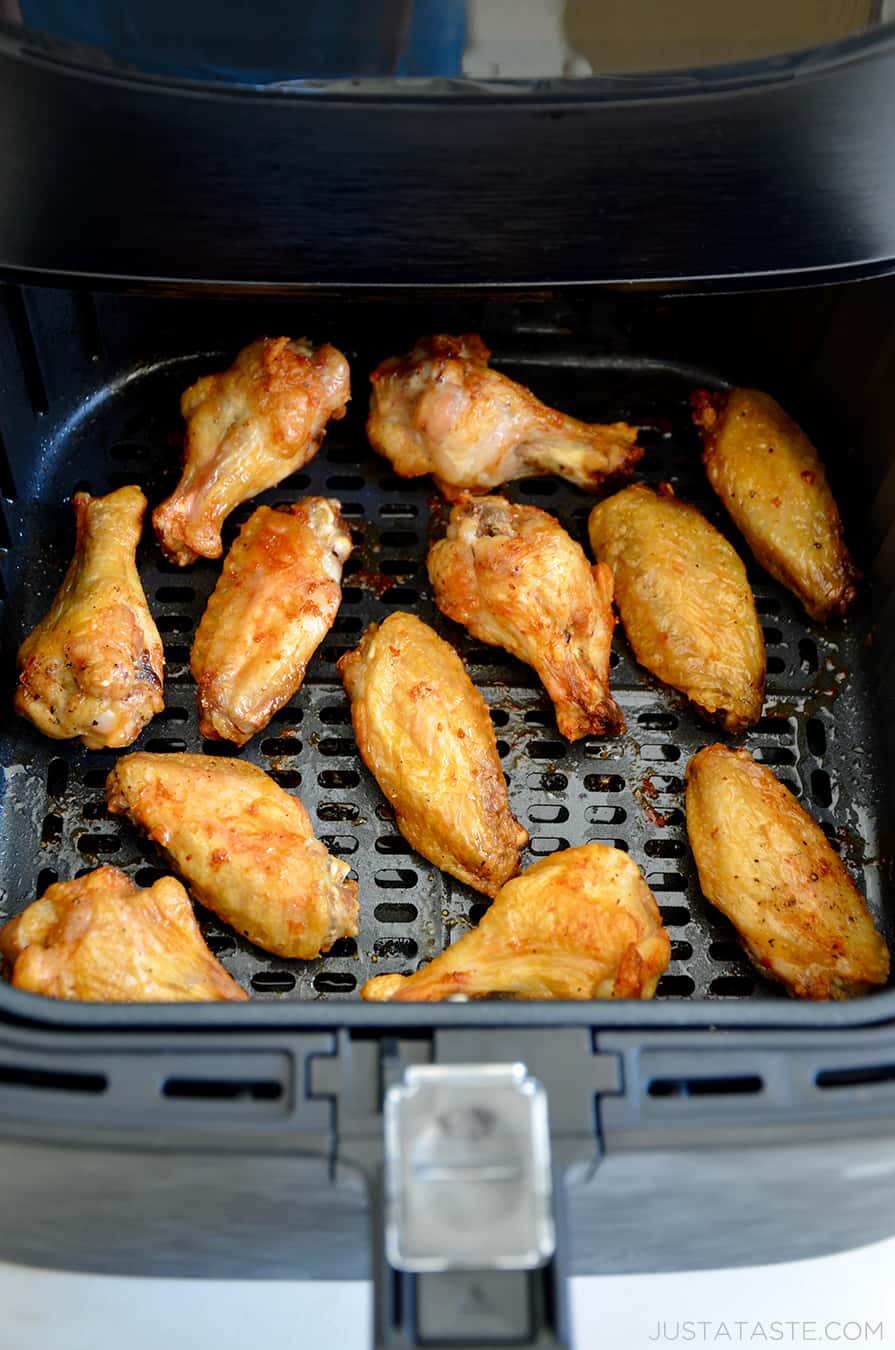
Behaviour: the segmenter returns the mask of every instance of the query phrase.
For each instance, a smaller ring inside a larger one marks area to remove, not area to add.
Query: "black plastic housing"
[[[0,271],[130,285],[138,281],[234,288],[541,287],[559,284],[767,284],[809,276],[865,275],[890,269],[895,258],[895,166],[889,130],[895,121],[895,35],[891,23],[825,48],[738,66],[678,74],[498,85],[408,85],[397,81],[258,90],[167,82],[69,66],[56,49],[0,36]]]

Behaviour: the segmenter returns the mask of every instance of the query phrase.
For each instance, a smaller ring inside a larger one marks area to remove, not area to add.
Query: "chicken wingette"
[[[482,493],[512,479],[555,473],[592,492],[609,476],[630,473],[643,452],[636,443],[637,429],[622,422],[606,425],[585,423],[542,404],[528,389],[489,367],[490,352],[479,336],[437,336],[421,338],[407,355],[385,359],[371,375],[372,393],[367,432],[372,447],[389,459],[398,475],[409,478],[431,472],[444,495],[451,497],[464,490]]]
[[[355,737],[363,759],[395,811],[397,827],[415,849],[438,867],[489,896],[518,870],[520,853],[529,836],[511,813],[491,719],[481,694],[476,690],[455,650],[417,617],[399,612],[368,628],[358,648],[342,657],[337,665],[350,700]]]
[[[343,354],[327,343],[315,350],[306,339],[261,338],[241,350],[231,368],[202,378],[183,392],[180,409],[187,425],[182,476],[173,494],[153,511],[153,524],[164,553],[182,567],[201,557],[218,558],[222,552],[221,526],[230,512],[242,502],[275,485],[307,463],[319,449],[329,420],[343,418],[350,395],[349,367]]]
[[[23,642],[18,653],[19,679],[14,702],[17,711],[32,721],[45,735],[58,739],[79,737],[88,750],[129,746],[163,706],[164,655],[161,639],[148,607],[135,561],[147,499],[137,486],[125,486],[101,498],[79,491],[72,500],[76,519],[76,543],[73,559],[47,614]]]
[[[242,760],[182,753],[134,753],[119,759],[107,778],[107,805],[113,814],[126,815],[160,847],[198,900],[260,947],[281,956],[311,959],[328,950],[338,938],[357,935],[357,883],[345,879],[350,869],[314,837],[309,816],[301,802],[283,790],[264,771]]]
[[[78,879],[51,885],[42,896],[0,930],[0,953],[6,962],[8,978],[16,988],[54,998],[95,1002],[241,1001],[247,998],[204,943],[187,894],[175,878],[163,877],[147,889],[141,889],[121,870],[106,865]]]
[[[535,507],[511,504],[502,497],[464,498],[451,511],[446,537],[433,545],[428,555],[428,569],[438,607],[450,618],[464,625],[475,638],[504,648],[534,668],[555,705],[558,729],[570,741],[589,734],[613,735],[624,730],[624,716],[609,691],[609,667],[615,618],[612,609],[613,578],[610,569],[601,563],[592,568],[583,551],[553,516]]]
[[[810,617],[824,623],[833,615],[844,615],[855,601],[860,574],[846,546],[840,516],[819,455],[807,436],[770,395],[753,389],[735,389],[727,393],[696,392],[693,396],[694,419],[703,436],[703,462],[710,482],[760,564],[799,599]]]
[[[309,660],[332,626],[341,602],[341,569],[351,550],[351,534],[342,519],[338,502],[320,497],[307,497],[281,510],[260,506],[247,521],[225,559],[221,574],[200,622],[191,653],[191,670],[196,681],[200,731],[206,737],[227,739],[240,746],[267,724],[274,713],[286,704],[302,684]]]
[[[741,732],[761,715],[766,665],[764,639],[744,566],[733,548],[696,508],[676,498],[671,488],[663,484],[658,491],[640,484],[625,489],[596,506],[590,514],[589,533],[594,555],[611,569],[615,583],[615,599],[626,635],[637,660],[665,683],[683,692],[705,714],[720,721],[728,732]]]
[[[859,995],[888,981],[889,952],[847,870],[823,832],[774,774],[745,751],[712,744],[692,757],[687,768],[686,811],[689,838],[704,895],[732,922],[751,961],[762,974],[782,984],[792,995],[812,999],[841,999]]]
[[[654,898],[636,863],[624,851],[594,843],[554,853],[534,864],[502,887],[477,927],[461,937],[425,967],[410,976],[395,974],[374,977],[361,988],[362,998],[373,1001],[435,1001],[458,995],[474,997],[502,994],[522,999],[651,999],[670,958],[670,943]]]

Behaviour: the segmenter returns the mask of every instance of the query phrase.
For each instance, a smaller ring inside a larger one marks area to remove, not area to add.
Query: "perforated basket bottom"
[[[341,613],[297,697],[242,751],[199,737],[188,658],[192,635],[220,566],[207,562],[183,571],[162,560],[148,526],[139,556],[143,582],[167,649],[166,707],[133,748],[235,754],[263,767],[304,802],[327,846],[350,862],[360,886],[360,934],[314,962],[289,961],[266,954],[200,909],[206,940],[253,998],[353,998],[366,977],[413,970],[469,928],[483,913],[482,898],[420,859],[396,831],[391,812],[356,752],[347,702],[333,664],[370,623],[397,609],[412,610],[456,644],[490,707],[514,812],[532,834],[525,862],[585,840],[606,842],[629,851],[646,873],[672,938],[672,961],[657,996],[719,999],[780,996],[743,958],[728,924],[702,899],[688,847],[683,810],[684,769],[690,754],[719,736],[633,661],[620,627],[615,638],[612,687],[629,723],[625,736],[568,744],[558,735],[550,703],[531,671],[497,649],[478,646],[434,608],[424,565],[431,523],[437,530],[445,513],[428,479],[402,481],[369,449],[363,432],[364,376],[355,372],[355,403],[349,417],[329,429],[322,451],[306,469],[257,500],[284,503],[309,492],[337,496],[352,527],[356,549],[346,567]],[[880,909],[878,794],[882,776],[874,755],[874,718],[869,688],[866,614],[823,629],[806,621],[792,598],[748,563],[767,642],[768,680],[765,714],[744,744],[794,789],[852,868],[884,930],[891,925]],[[69,496],[79,485],[99,494],[126,483],[140,482],[153,504],[169,491],[178,473],[178,394],[197,374],[220,367],[222,356],[205,353],[116,380],[53,444],[46,504],[31,511],[19,548],[20,582],[11,602],[17,639],[44,611],[60,579],[72,543]],[[19,911],[54,881],[112,862],[145,884],[163,873],[157,853],[130,825],[107,814],[102,784],[115,756],[47,741],[15,718],[3,827],[15,837],[0,876],[6,916]],[[695,381],[708,377],[654,365],[573,363],[567,355],[553,366],[542,359],[503,365],[542,396],[583,418],[625,418],[643,426],[640,476],[653,483],[666,478],[735,540],[703,477],[686,399]],[[515,484],[508,495],[551,511],[584,543],[590,497],[552,478]],[[228,546],[257,501],[235,512],[224,531]]]

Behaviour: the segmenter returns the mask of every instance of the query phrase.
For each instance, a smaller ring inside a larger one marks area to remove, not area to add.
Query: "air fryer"
[[[498,367],[574,416],[637,423],[645,453],[637,477],[670,482],[736,540],[705,480],[687,399],[694,388],[765,387],[803,424],[824,457],[865,582],[854,614],[821,628],[756,563],[747,562],[768,652],[767,702],[745,745],[795,790],[850,867],[890,944],[895,936],[891,790],[895,474],[890,449],[895,248],[895,34],[874,5],[805,6],[826,29],[777,31],[770,11],[749,34],[712,32],[698,4],[667,54],[571,3],[559,47],[526,46],[522,23],[508,68],[488,58],[501,17],[488,5],[453,6],[453,25],[413,4],[372,6],[348,42],[339,6],[311,6],[278,44],[257,24],[254,45],[198,34],[172,45],[160,30],[93,14],[75,31],[17,10],[0,31],[0,382],[0,542],[3,546],[2,916],[17,914],[50,883],[111,861],[145,885],[162,869],[155,849],[104,807],[103,782],[115,756],[45,739],[11,712],[15,649],[52,597],[72,548],[71,493],[138,482],[156,503],[179,474],[179,392],[261,332],[334,341],[351,360],[353,401],[312,462],[259,500],[284,503],[311,491],[339,498],[354,539],[338,618],[297,696],[240,753],[302,799],[329,848],[350,863],[360,884],[360,933],[311,963],[269,956],[199,909],[207,943],[252,998],[248,1005],[134,1006],[59,1003],[0,986],[0,1185],[5,1259],[77,1270],[229,1278],[375,1278],[377,1344],[568,1343],[562,1285],[567,1274],[693,1269],[812,1256],[886,1236],[895,1229],[895,990],[839,1003],[797,1003],[758,975],[699,888],[682,814],[686,760],[716,735],[615,641],[611,683],[629,724],[626,736],[563,742],[545,693],[526,666],[470,638],[436,611],[424,566],[429,535],[445,510],[429,479],[399,479],[364,438],[367,373],[425,332],[481,332]],[[479,920],[483,900],[412,852],[358,754],[335,662],[367,626],[399,608],[417,613],[458,647],[491,712],[514,811],[531,835],[527,861],[591,839],[624,847],[645,871],[672,941],[672,961],[653,1002],[362,1004],[357,989],[370,975],[415,969]],[[165,705],[136,748],[216,752],[198,733],[188,648],[218,567],[167,564],[147,530],[137,561],[167,651]],[[509,496],[550,510],[583,542],[590,497],[553,477],[510,484]],[[500,1223],[523,1197],[526,1218],[514,1247]],[[228,519],[225,546],[253,506]]]

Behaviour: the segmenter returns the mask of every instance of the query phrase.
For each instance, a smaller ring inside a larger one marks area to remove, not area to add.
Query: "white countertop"
[[[367,1350],[370,1288],[362,1282],[337,1283],[167,1280],[85,1276],[0,1264],[0,1350],[262,1350],[316,1350]],[[577,1350],[651,1350],[677,1346],[895,1346],[895,1238],[842,1255],[791,1264],[699,1273],[575,1278],[571,1292]]]

